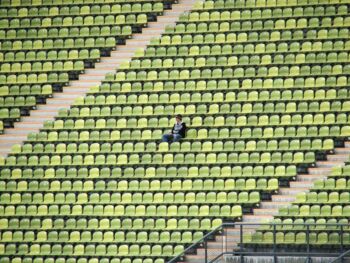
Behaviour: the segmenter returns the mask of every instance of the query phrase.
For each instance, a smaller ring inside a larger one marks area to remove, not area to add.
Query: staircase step
[[[316,174],[319,175],[328,175],[330,173],[331,169],[332,168],[326,167],[328,168],[315,167],[313,168],[309,168],[308,170],[309,174],[316,175]]]
[[[273,219],[273,216],[271,215],[243,215],[242,218],[242,222],[247,223],[254,223],[258,224],[262,222],[263,221],[265,221]],[[250,227],[252,227],[251,225]]]
[[[340,147],[336,148],[335,147],[334,152],[337,154],[348,154],[349,156],[350,152],[350,148],[338,148]]]
[[[344,162],[340,161],[318,161],[317,163],[317,167],[324,168],[331,168],[335,166],[339,166],[344,164]]]
[[[290,195],[284,194],[285,195],[279,194],[277,195],[272,195],[272,202],[291,202],[295,201],[295,197],[294,195]]]
[[[309,188],[313,186],[313,183],[312,182],[302,181],[294,181],[290,182],[290,188],[300,188],[307,187]]]
[[[297,181],[308,182],[312,182],[321,178],[322,178],[324,177],[317,174],[298,174],[297,177]]]
[[[258,209],[253,209],[253,214],[256,215],[275,215],[279,212],[278,211],[277,209],[273,209],[269,208],[270,209],[264,208],[256,208]]]
[[[309,188],[305,187],[301,188],[301,187],[297,188],[280,188],[280,193],[284,195],[284,194],[289,195],[295,195],[301,192],[304,192],[309,190]]]
[[[260,203],[261,207],[261,208],[266,209],[278,209],[278,208],[287,206],[291,203],[290,202],[276,201],[273,202],[269,201],[264,201]]]
[[[330,161],[341,162],[345,162],[349,160],[349,154],[333,154],[331,155],[327,155],[327,160]]]

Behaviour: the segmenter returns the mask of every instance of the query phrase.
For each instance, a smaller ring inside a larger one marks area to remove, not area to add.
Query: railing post
[[[205,239],[204,242],[205,257],[205,263],[208,263],[208,260],[207,255],[208,257],[207,248],[207,239]]]
[[[309,233],[310,235],[309,228],[309,224],[307,224],[306,227],[307,229],[306,234],[307,250],[307,262],[310,263],[310,242]]]
[[[343,226],[341,223],[340,228],[340,235],[341,241],[340,239],[341,246],[340,251],[341,249],[341,254],[345,253],[344,252],[343,243],[344,242],[343,237],[344,232],[343,231]],[[343,257],[341,257],[340,260],[341,263],[343,263]]]
[[[273,253],[274,263],[277,263],[276,250],[276,224],[273,224]]]
[[[243,252],[244,248],[243,235],[243,224],[240,224],[240,250],[241,254],[240,252],[241,263],[244,263],[244,257]]]

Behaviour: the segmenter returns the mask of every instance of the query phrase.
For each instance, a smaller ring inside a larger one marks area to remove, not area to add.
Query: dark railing
[[[347,250],[347,251],[343,253],[338,257],[330,262],[331,263],[339,263],[343,262],[343,261],[345,257],[350,256],[350,250]],[[347,262],[344,262],[345,263],[350,262],[350,258]]]
[[[349,240],[350,229],[350,224],[327,224],[305,223],[292,223],[288,224],[274,223],[225,223],[206,234],[199,240],[187,248],[180,254],[168,261],[168,263],[173,263],[183,260],[186,254],[191,254],[195,249],[200,248],[204,250],[204,256],[203,263],[213,263],[225,256],[235,256],[240,258],[239,262],[244,263],[245,257],[250,256],[264,256],[273,257],[273,262],[277,263],[278,257],[298,257],[305,258],[307,263],[312,262],[312,257],[339,257],[331,263],[345,263],[344,258],[350,255],[350,251],[346,251],[350,246],[349,241],[344,244],[345,236]],[[290,242],[280,243],[277,236],[279,232],[292,232],[299,233],[305,233],[305,242]],[[272,232],[272,238],[267,243],[261,242],[245,241],[245,233],[250,233],[254,234],[255,230]],[[338,242],[332,243],[328,243],[327,239],[323,242],[313,243],[310,237],[311,233],[317,233],[319,232],[338,233]],[[215,253],[211,254],[208,245],[209,242],[213,242],[215,236],[220,236],[221,240],[216,242]],[[232,235],[228,232],[235,231],[234,240]],[[263,245],[264,249],[258,249]],[[328,247],[328,249],[323,248]]]

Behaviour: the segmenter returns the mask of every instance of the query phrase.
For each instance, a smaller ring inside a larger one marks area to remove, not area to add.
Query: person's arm
[[[183,122],[182,127],[179,133],[180,133],[182,137],[185,137],[186,135],[186,130],[187,128],[185,122],[184,124]]]
[[[175,125],[174,124],[171,130],[170,134],[173,134],[174,132]]]

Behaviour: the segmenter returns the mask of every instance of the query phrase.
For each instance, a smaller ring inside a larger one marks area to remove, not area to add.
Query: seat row
[[[43,16],[47,17],[52,16],[83,15],[91,15],[122,13],[133,13],[142,12],[144,13],[154,11],[163,11],[163,2],[153,1],[149,3],[144,3],[143,1],[139,1],[139,3],[123,3],[119,4],[105,3],[101,5],[93,4],[95,5],[68,5],[49,7],[44,6],[42,7],[28,7],[8,8],[0,7],[0,17],[38,17]]]
[[[191,153],[185,154],[180,153],[176,154],[169,153],[165,154],[158,153],[156,154],[143,154],[145,155],[133,154],[128,155],[126,154],[109,154],[106,156],[101,154],[95,156],[91,154],[86,156],[78,155],[66,155],[62,157],[58,155],[50,156],[46,155],[42,156],[36,156],[34,155],[29,157],[23,156],[16,157],[12,156],[6,159],[5,165],[13,167],[20,166],[68,166],[75,165],[73,166],[104,165],[102,164],[110,165],[115,164],[128,166],[138,164],[146,165],[151,163],[167,165],[172,164],[179,164],[183,163],[188,164],[201,164],[210,163],[208,164],[221,163],[223,164],[228,163],[253,163],[257,164],[262,163],[307,163],[311,164],[315,162],[315,153],[310,151],[311,152],[285,152],[283,153],[279,152],[269,153],[271,152],[260,153],[256,152],[251,154],[247,153],[206,153],[208,154],[202,153],[195,154]]]
[[[37,40],[33,41],[31,40],[19,41],[17,40],[13,42],[9,41],[4,41],[1,46],[0,50],[5,51],[21,50],[21,52],[24,50],[31,50],[44,51],[48,52],[52,50],[70,49],[85,48],[97,48],[95,47],[104,48],[111,48],[115,47],[116,43],[116,39],[113,35],[113,37],[98,37],[95,39],[94,37],[84,38],[72,38],[64,39],[60,38],[43,40]],[[127,36],[131,34],[131,27],[126,27],[122,29],[120,37],[123,35]]]
[[[46,230],[35,233],[34,240],[29,240],[27,233],[32,233],[32,231],[4,231],[2,234],[2,240],[7,241],[31,241],[43,243],[48,242],[67,241],[71,243],[87,242],[126,243],[156,243],[191,243],[202,238],[204,233],[197,231],[196,232],[186,231],[182,232],[178,231],[166,231],[162,232],[154,231],[150,232],[142,231],[130,231],[126,232],[122,231],[87,231],[89,230],[81,231],[71,231],[69,234],[68,241],[66,235],[67,231],[44,231]]]
[[[140,2],[141,1],[120,0],[113,1],[107,0],[78,0],[73,3],[69,2],[68,3],[63,0],[4,0],[2,4],[2,6],[6,7],[10,7],[12,8],[13,6],[20,7],[26,7],[39,6],[37,7],[46,6],[62,6],[60,5],[66,6],[75,5],[90,4],[88,5],[95,4],[106,4],[113,3],[111,4],[120,3],[132,4],[136,2]]]
[[[36,73],[31,73],[29,74],[12,74],[5,76],[7,75],[0,75],[0,84],[4,84],[8,85],[15,84],[39,83],[47,84],[48,83],[67,83],[69,80],[69,74],[67,73],[42,73],[34,74]]]
[[[349,18],[336,15],[327,18],[309,17],[282,19],[277,19],[273,20],[270,18],[264,19],[266,18],[255,19],[251,21],[249,20],[238,20],[234,17],[223,21],[226,22],[206,21],[182,21],[176,25],[174,29],[176,33],[181,33],[206,32],[205,29],[209,32],[213,32],[217,31],[222,32],[229,31],[233,32],[240,31],[248,31],[252,30],[255,31],[272,29],[274,30],[307,28],[311,29],[318,28],[328,28],[332,26],[341,28],[350,25],[350,20]],[[161,43],[166,40],[169,36],[163,36],[159,39]]]
[[[288,88],[286,87],[281,90],[276,88],[271,90],[261,90],[245,91],[247,83],[242,82],[242,86],[241,91],[235,90],[224,90],[225,83],[219,83],[218,89],[210,92],[206,90],[196,90],[194,86],[188,85],[188,89],[182,91],[175,89],[174,91],[168,90],[160,92],[149,92],[145,91],[141,92],[134,91],[127,94],[118,94],[114,95],[108,94],[107,89],[100,92],[95,92],[84,97],[80,97],[75,100],[73,107],[70,111],[73,115],[79,116],[78,112],[78,106],[99,104],[103,105],[108,104],[123,104],[124,107],[132,105],[137,107],[137,104],[154,104],[181,103],[191,103],[196,104],[200,102],[213,103],[218,104],[230,102],[231,106],[240,107],[256,107],[262,105],[267,107],[274,108],[282,107],[278,102],[283,103],[287,106],[290,105],[295,105],[295,110],[299,105],[303,105],[304,109],[308,105],[327,103],[334,105],[339,105],[347,102],[338,101],[347,98],[349,92],[344,88],[324,88],[320,87],[316,89],[308,88],[303,89],[297,88]],[[216,80],[213,84],[210,80],[207,84],[209,90],[212,85],[217,85]],[[97,111],[100,107],[92,107],[91,111]],[[90,107],[85,109],[85,111],[90,111]],[[63,109],[59,111],[63,114],[65,112]],[[287,101],[292,99],[292,102]],[[102,106],[101,110],[105,109]],[[276,80],[276,86],[278,85]],[[100,87],[103,89],[106,87]]]
[[[52,86],[50,85],[42,85],[44,86],[36,85],[31,85],[33,86],[28,85],[24,85],[22,86],[11,86],[10,88],[7,86],[1,86],[0,96],[4,97],[4,100],[6,100],[7,96],[15,96],[19,95],[23,96],[28,95],[40,95],[44,97],[46,96],[50,96],[52,93]]]
[[[82,217],[77,219],[73,217],[68,219],[56,218],[20,218],[22,219],[14,218],[4,218],[0,219],[1,224],[0,225],[3,229],[7,228],[10,230],[42,230],[46,229],[67,230],[73,230],[77,229],[82,230],[94,230],[98,229],[103,230],[107,229],[116,230],[123,230],[121,229],[130,230],[162,230],[166,229],[168,231],[185,231],[189,229],[194,230],[209,230],[212,228],[216,228],[222,224],[222,220],[217,218],[208,219],[210,218],[199,219],[195,218],[190,219],[186,218],[176,219],[177,218],[168,219],[138,218],[134,219],[128,218],[123,219],[117,218],[96,218],[92,217],[86,218]]]
[[[65,60],[87,59],[93,60],[100,58],[100,51],[97,49],[93,49],[89,50],[85,49],[74,50],[73,48],[69,50],[58,50],[60,51],[52,50],[47,52],[45,51],[30,51],[26,52],[22,51],[14,52],[5,52],[7,53],[0,52],[0,61],[12,62],[16,62],[33,61],[33,62],[38,61],[42,63],[46,61],[46,60],[50,61],[61,60],[62,62]]]
[[[20,251],[17,252],[16,245],[7,245],[5,250],[5,245],[0,245],[0,252],[4,255],[9,256],[13,255],[25,257],[39,255],[46,258],[64,256],[70,258],[76,257],[89,259],[92,256],[102,256],[112,258],[116,257],[120,259],[126,256],[140,259],[148,257],[153,257],[158,260],[157,257],[170,257],[180,254],[184,249],[183,245],[143,245],[120,245],[102,245],[88,244],[90,245],[78,244],[73,245],[71,244],[57,244],[53,245],[49,244],[33,244],[29,245],[22,245]]]
[[[201,218],[204,217],[219,217],[240,218],[242,215],[242,209],[240,205],[182,205],[168,205],[170,206],[162,205],[116,205],[74,205],[58,205],[52,204],[50,205],[38,205],[40,206],[31,205],[27,206],[21,205],[16,206],[12,205],[0,205],[0,212],[1,216],[10,218],[14,216],[26,217],[31,216],[41,217],[50,216],[64,217],[69,216],[75,217],[88,216],[111,217],[109,216],[128,217],[134,217],[138,218],[143,217],[149,217],[153,218],[160,217],[176,217],[174,218],[189,217]]]
[[[92,177],[85,177],[95,181],[92,186],[96,191],[109,190],[115,187],[121,192],[154,191],[159,192],[168,190],[170,192],[165,194],[165,200],[173,200],[174,192],[182,191],[187,193],[185,197],[194,198],[196,193],[189,191],[216,191],[253,190],[257,189],[264,190],[269,190],[278,188],[278,180],[274,178],[268,180],[264,178],[256,179],[230,179],[224,178],[216,180],[214,175],[212,179],[205,179],[206,177],[197,176],[196,179],[188,179],[188,177],[182,177],[179,176],[171,179],[166,179],[162,178],[162,180],[150,179],[128,178],[129,182],[120,177],[118,182],[107,177],[103,178],[109,181],[97,180]],[[0,183],[3,188],[0,192],[1,196],[0,200],[4,202],[10,198],[10,194],[1,192],[16,191],[24,192],[24,190],[33,191],[66,191],[71,189],[73,185],[81,184],[81,177],[75,181],[74,178],[66,177],[57,178],[57,180],[47,180],[47,178],[39,178],[35,177],[16,181],[1,180]],[[124,194],[122,199],[120,193],[115,193],[112,202],[116,203],[121,202],[130,202],[135,199],[141,200],[146,198],[149,202],[153,198],[151,193],[146,193],[142,199],[142,195],[136,194],[135,198],[131,198],[131,193]],[[163,193],[158,193],[154,201],[162,202],[163,198]],[[175,193],[175,200],[180,200],[184,198],[184,193]],[[99,202],[98,193],[96,200],[96,195],[90,195],[90,202]],[[207,193],[207,198],[216,199],[216,192]],[[306,196],[299,196],[296,201],[306,201]],[[218,194],[218,198],[227,197],[225,192]],[[61,195],[55,202],[64,202],[64,193],[63,200]],[[199,198],[205,198],[205,193],[197,193]],[[320,196],[326,199],[328,195],[325,191]],[[310,201],[312,196],[317,201],[317,193],[310,195]],[[347,198],[347,194],[342,194],[342,198]],[[87,181],[84,188],[92,182]],[[231,192],[231,197],[235,196],[235,192]],[[16,203],[20,202],[20,199],[16,199]],[[14,195],[13,198],[18,198],[18,195]]]
[[[180,176],[170,179],[163,178],[159,179],[150,179],[128,178],[128,180],[121,178],[104,178],[109,181],[98,180],[94,177],[90,177],[86,176],[86,181],[82,183],[84,177],[74,178],[68,176],[59,178],[61,180],[48,180],[44,177],[40,178],[37,177],[14,181],[6,180],[1,180],[0,183],[3,188],[0,192],[1,194],[1,201],[7,200],[11,193],[16,200],[15,204],[20,202],[20,196],[12,192],[18,192],[22,193],[24,202],[31,200],[30,196],[22,191],[39,192],[34,194],[37,200],[42,199],[42,192],[52,192],[53,195],[58,191],[56,202],[64,203],[65,198],[65,194],[59,192],[79,189],[95,191],[98,194],[91,194],[88,200],[85,200],[86,196],[84,193],[79,200],[86,202],[90,201],[97,203],[99,202],[99,194],[104,201],[116,203],[123,202],[134,202],[137,198],[141,203],[143,199],[148,202],[153,199],[151,192],[155,192],[155,202],[180,201],[184,202],[184,198],[195,198],[197,193],[198,200],[202,200],[206,198],[213,200],[217,199],[226,200],[227,195],[237,200],[237,193],[242,198],[247,198],[248,194],[256,199],[259,195],[257,192],[243,192],[257,189],[264,190],[273,190],[278,188],[278,180],[274,178],[268,180],[264,178],[256,179],[243,179],[239,178],[233,179],[224,178],[220,179],[215,178],[205,179],[206,177],[197,176],[196,179],[190,179],[186,177],[181,178]],[[112,190],[117,188],[119,192],[112,194],[111,200],[108,193],[104,194],[100,191]],[[69,195],[67,200],[75,200],[75,195]],[[53,202],[54,196],[46,196]],[[214,192],[222,190],[222,192]]]
[[[90,144],[86,143],[60,143],[56,145],[50,144],[31,144],[27,143],[22,146],[20,145],[13,145],[11,155],[25,155],[29,156],[33,153],[39,154],[50,153],[62,154],[73,153],[88,153],[92,154],[101,153],[101,154],[122,152],[126,153],[155,151],[168,152],[196,152],[200,151],[207,152],[214,151],[218,152],[237,151],[244,151],[248,152],[253,151],[274,151],[278,149],[283,150],[302,150],[311,148],[318,149],[334,149],[333,145],[334,143],[332,139],[286,139],[278,141],[279,140],[263,140],[263,139],[256,142],[255,140],[246,141],[221,141],[213,142],[209,141],[203,142],[176,142],[169,145],[166,143],[162,143],[157,146],[155,142],[145,143],[141,142],[135,143],[101,143],[103,144],[95,143]]]
[[[325,180],[318,180],[314,182],[313,190],[328,191],[326,190],[330,191],[335,190],[335,189],[340,191],[349,189],[350,187],[350,181],[349,179],[341,178],[342,176],[347,177],[349,176],[349,168],[347,168],[347,173],[343,175],[338,176],[334,176],[334,178],[329,178]]]
[[[229,128],[215,129],[203,129],[197,130],[193,129],[189,129],[187,136],[183,141],[190,141],[194,139],[201,141],[212,139],[212,140],[219,139],[225,141],[229,139],[240,139],[246,141],[248,140],[261,138],[262,135],[266,138],[276,137],[280,139],[285,136],[291,137],[295,136],[300,137],[322,137],[326,136],[337,137],[344,137],[349,136],[350,130],[350,126],[346,125],[342,126],[331,124],[329,126],[323,125],[323,127],[312,126],[308,127],[276,127],[275,129],[271,127],[261,128],[247,128],[241,129],[237,128],[227,129]],[[114,142],[118,141],[141,140],[160,140],[163,134],[169,131],[157,129],[155,130],[144,130],[141,135],[141,130],[124,130],[122,135],[120,131],[114,131],[104,130],[100,132],[99,130],[88,132],[90,131],[72,131],[48,132],[42,131],[37,134],[33,133],[29,133],[27,140],[31,142],[39,142],[48,141],[53,143],[72,142],[80,141],[87,142],[104,142],[109,141]]]
[[[220,204],[230,204],[233,202],[237,204],[241,204],[256,203],[260,201],[260,197],[258,192],[246,193],[248,192],[241,192],[238,194],[235,192],[220,192],[217,194],[213,192],[206,193],[202,192],[196,193],[192,192],[187,194],[181,192],[176,194],[170,193],[163,195],[163,193],[155,193],[154,196],[150,192],[149,194],[135,193],[131,196],[131,194],[115,195],[112,194],[111,198],[107,195],[102,194],[100,199],[99,194],[92,194],[89,201],[86,200],[84,195],[76,197],[74,194],[55,194],[55,196],[46,193],[43,198],[42,194],[34,194],[32,201],[30,194],[20,195],[16,194],[12,194],[12,199],[9,194],[1,194],[1,204],[5,204],[12,201],[17,202],[17,205],[38,205],[43,203],[66,204],[72,204],[84,202],[87,202],[91,204],[103,204],[103,205],[119,203],[124,204],[135,204],[139,205],[144,204],[144,205],[151,204],[180,204],[184,203],[199,204],[211,203]],[[271,191],[274,189],[262,189],[265,191]]]
[[[228,80],[226,79],[188,80],[164,81],[152,81],[127,83],[123,83],[111,81],[104,81],[99,88],[91,88],[90,93],[120,93],[117,95],[124,95],[126,92],[129,95],[136,95],[133,93],[151,93],[148,95],[157,94],[160,96],[163,92],[168,93],[173,91],[180,92],[196,92],[203,93],[208,90],[225,92],[231,96],[230,100],[236,100],[236,93],[238,100],[249,100],[251,95],[256,100],[256,94],[259,89],[260,97],[267,99],[275,99],[270,96],[270,89],[272,94],[276,94],[276,98],[279,100],[281,95],[277,98],[277,94],[283,94],[284,99],[289,99],[293,98],[293,89],[297,90],[298,93],[310,90],[314,92],[316,98],[333,98],[338,92],[340,97],[348,93],[344,87],[350,80],[346,76],[310,77],[300,77],[296,78],[289,76],[290,77],[280,78],[271,77],[263,79],[259,78],[239,80],[235,79]],[[302,95],[294,99],[303,99]],[[77,101],[78,102],[83,101],[80,97]],[[323,95],[329,92],[328,96]],[[243,90],[238,92],[238,89]]]
[[[0,120],[6,121],[4,120],[6,119],[19,119],[21,115],[20,113],[20,109],[18,108],[2,108],[4,109],[0,109]]]
[[[143,177],[161,179],[172,177],[181,177],[186,178],[188,177],[208,179],[219,178],[243,178],[247,179],[252,178],[258,179],[265,178],[275,178],[292,177],[296,176],[296,165],[290,165],[286,166],[280,165],[275,166],[271,165],[241,166],[237,165],[233,166],[216,166],[182,166],[178,167],[174,166],[166,167],[140,167],[136,168],[132,167],[122,169],[122,167],[115,168],[105,167],[100,169],[84,167],[78,168],[74,167],[68,168],[59,168],[55,169],[51,168],[33,168],[13,169],[5,168],[1,170],[1,177],[5,179],[8,178],[38,178],[55,177],[64,179],[65,178],[95,178],[101,176],[102,178],[111,179],[124,177],[129,179],[144,178]],[[75,189],[83,189],[83,182],[75,182]],[[116,182],[110,182],[111,188],[115,190],[117,186]],[[202,182],[194,180],[193,184],[199,184]],[[90,184],[93,182],[90,182],[84,186]],[[87,188],[87,190],[92,190],[91,188]]]
[[[234,65],[256,65],[272,63],[273,64],[297,64],[336,62],[345,62],[349,61],[349,51],[339,52],[330,52],[309,52],[305,54],[285,54],[267,55],[259,54],[255,55],[229,56],[216,56],[188,57],[184,56],[183,58],[167,58],[163,60],[158,58],[149,59],[134,59],[129,62],[124,62],[122,68],[129,68],[133,70],[142,69],[155,68],[159,69],[163,68],[178,67],[208,67]]]
[[[0,107],[19,106],[36,106],[36,100],[35,96],[31,96],[25,97],[21,96],[18,96],[14,97],[0,97]],[[1,116],[3,114],[1,113],[0,113]]]
[[[327,37],[326,41],[322,42],[318,40],[314,42],[308,41],[295,41],[283,42],[279,41],[275,43],[270,41],[266,43],[257,42],[257,43],[243,43],[245,44],[238,43],[232,47],[232,45],[215,43],[216,52],[211,52],[211,46],[202,42],[194,44],[190,43],[187,45],[184,44],[180,45],[163,45],[165,46],[157,45],[149,46],[144,52],[146,58],[157,56],[161,57],[174,56],[172,57],[181,56],[194,56],[225,55],[232,55],[234,50],[234,54],[251,54],[266,53],[272,55],[275,53],[285,53],[289,52],[300,53],[320,51],[326,51],[334,47],[334,49],[339,51],[348,50],[348,48],[350,41],[338,40],[331,41],[328,39],[333,37]],[[232,40],[229,42],[235,42],[237,38],[232,35]],[[243,42],[247,42],[247,35],[240,41]],[[318,38],[317,33],[312,37]],[[142,52],[143,51],[139,51],[141,56]],[[221,53],[220,51],[219,47],[221,47]],[[303,34],[300,37],[301,40]],[[332,38],[338,38],[336,36]],[[263,33],[261,33],[262,37]]]
[[[239,1],[229,0],[221,0],[217,1],[209,0],[204,2],[199,2],[194,6],[194,10],[199,9],[209,9],[240,8],[257,8],[255,9],[270,7],[283,6],[281,7],[288,6],[308,5],[329,4],[335,4],[341,1],[330,2],[329,0],[243,0]]]
[[[119,14],[115,15],[109,14],[105,16],[101,15],[95,16],[90,15],[86,16],[78,16],[74,15],[61,17],[57,16],[53,18],[46,17],[41,19],[36,17],[31,19],[29,18],[18,19],[18,18],[13,19],[9,19],[5,18],[0,19],[0,28],[10,29],[13,28],[23,29],[24,28],[37,28],[44,27],[48,28],[53,27],[59,28],[58,27],[82,26],[95,25],[108,25],[137,24],[142,24],[147,23],[147,14],[142,14],[134,15],[136,14],[122,15]]]
[[[85,258],[83,257],[78,257],[78,258],[66,256],[67,257],[61,256],[55,257],[45,256],[47,257],[40,256],[30,257],[32,256],[22,257],[16,257],[14,261],[18,262],[35,263],[39,262],[52,263],[56,262],[57,263],[114,263],[164,263],[166,259],[160,258],[155,258],[157,259],[147,257],[145,258],[132,258],[134,259],[124,257],[120,258],[112,257],[96,257],[90,256]],[[2,259],[4,263],[12,263],[12,256],[4,256]]]
[[[3,63],[0,68],[1,72],[1,75],[5,75],[6,73],[17,72],[19,73],[24,72],[38,72],[45,71],[43,72],[50,71],[65,71],[69,72],[74,71],[80,71],[80,72],[84,70],[84,62],[82,61],[67,61],[65,62],[43,62],[45,63],[38,62],[34,62],[33,64],[29,62],[25,63],[15,63],[11,65],[11,64],[7,63]]]
[[[221,103],[216,98],[207,97],[203,95],[203,101],[197,102],[191,100],[191,104],[176,99],[176,96],[170,96],[170,103],[167,94],[159,99],[165,99],[158,103],[148,103],[140,100],[140,104],[130,102],[126,105],[121,101],[118,103],[111,103],[117,99],[114,95],[107,97],[105,103],[105,96],[99,96],[91,99],[87,98],[83,105],[75,105],[69,112],[64,110],[60,111],[61,116],[58,120],[44,123],[47,129],[54,128],[77,128],[90,127],[96,124],[107,125],[114,127],[112,118],[106,118],[113,116],[118,128],[133,127],[146,127],[148,126],[167,127],[171,126],[171,119],[169,113],[174,112],[185,115],[183,121],[189,125],[196,126],[204,124],[227,125],[246,122],[249,123],[258,118],[258,123],[268,123],[283,122],[288,123],[287,119],[301,118],[294,116],[298,115],[302,117],[304,121],[311,118],[311,122],[324,122],[338,117],[335,116],[331,117],[332,112],[345,113],[350,110],[350,101],[334,100],[327,101],[322,99],[320,103],[312,98],[308,101],[304,102],[296,101],[275,103],[271,100],[258,100],[254,103],[244,103],[240,101],[237,103],[228,103],[222,98]],[[22,96],[16,97],[6,97],[0,100],[0,105],[14,105],[14,100]],[[214,115],[207,118],[200,116],[207,113]],[[293,92],[296,97],[302,93]],[[104,106],[107,105],[122,105],[121,107],[115,106]],[[232,113],[235,117],[226,115]],[[149,119],[150,114],[155,117]],[[208,102],[211,103],[208,109]],[[307,97],[308,93],[303,93]],[[94,118],[99,118],[96,122]],[[204,99],[210,99],[210,102]],[[323,114],[318,112],[329,113]],[[274,96],[273,91],[271,96]]]
[[[242,10],[242,11],[233,9],[221,10],[215,10],[217,9],[209,10],[196,10],[189,13],[184,14],[180,16],[180,21],[202,21],[225,20],[254,19],[269,18],[292,17],[304,17],[315,16],[319,17],[331,15],[342,14],[347,14],[348,10],[347,6],[342,4],[326,5],[321,5],[316,6],[309,6],[303,7],[299,6],[295,6],[268,8],[261,9],[255,8],[251,10]]]
[[[266,128],[265,126],[274,126],[278,125],[283,126],[307,125],[330,124],[347,124],[349,117],[345,115],[348,111],[343,110],[337,113],[315,113],[305,112],[305,114],[295,113],[297,114],[288,114],[280,115],[275,113],[270,115],[264,113],[253,115],[253,114],[234,117],[226,117],[227,114],[237,114],[237,111],[233,111],[219,112],[207,110],[200,111],[184,110],[184,107],[155,107],[154,111],[160,113],[157,117],[162,126],[158,126],[158,129],[169,129],[168,119],[175,114],[185,114],[188,118],[191,114],[193,117],[201,117],[205,114],[210,114],[214,115],[212,119],[207,119],[206,124],[214,124],[217,126],[227,126],[220,129],[234,127],[243,128],[257,125]],[[65,124],[61,121],[56,123],[58,129],[85,129],[89,130],[94,129],[105,129],[118,128],[121,138],[130,136],[141,137],[141,133],[145,132],[148,122],[146,118],[152,116],[153,109],[148,113],[142,113],[143,117],[138,120],[136,118],[137,114],[133,113],[129,114],[122,114],[120,108],[115,107],[110,116],[116,117],[121,116],[117,122],[111,121],[108,123],[113,126],[107,128],[107,119],[102,119],[103,116],[96,116],[96,118],[102,118],[95,121],[94,118],[87,116],[86,119],[81,119],[85,116],[81,116],[75,122],[71,121]],[[199,129],[202,124],[202,119],[196,118],[193,121],[200,126],[187,130],[193,136],[188,138],[194,138],[197,128]],[[207,130],[201,129],[199,132],[201,138],[208,137]],[[66,119],[76,119],[76,117],[66,117]],[[139,126],[138,131],[133,129]],[[112,124],[118,123],[116,127]],[[133,130],[126,130],[126,128],[131,129]],[[160,108],[161,112],[157,111]],[[156,118],[153,118],[153,123]]]
[[[339,166],[333,167],[330,175],[331,176],[337,177],[338,176],[349,176],[350,174],[350,165],[347,161],[344,166]]]
[[[349,225],[349,220],[346,218],[339,218],[341,219],[333,218],[316,218],[318,219],[310,218],[305,219],[300,218],[294,219],[290,218],[282,219],[277,218],[272,221],[273,224],[269,225],[265,225],[260,228],[266,230],[271,230],[275,228],[276,230],[283,231],[299,231],[308,229],[314,231],[327,231],[331,232],[335,230],[340,230],[341,228],[344,230],[350,230]]]
[[[284,217],[306,217],[304,218],[311,217],[315,218],[319,217],[326,218],[328,217],[341,218],[343,217],[348,218],[350,214],[350,205],[344,205],[344,206],[336,204],[334,205],[322,204],[324,205],[303,205],[302,202],[299,206],[295,204],[289,207],[284,207],[279,209],[279,213],[277,217],[279,218]]]
[[[349,245],[350,243],[350,233],[344,233],[342,234],[338,232],[329,233],[325,232],[315,233],[310,233],[308,239],[305,232],[296,232],[298,233],[290,232],[285,233],[281,232],[275,233],[275,238],[273,232],[266,232],[264,233],[258,232],[251,235],[247,234],[244,239],[246,243],[251,244],[261,245],[262,244],[266,245],[270,245],[274,244],[274,238],[276,243],[281,246],[282,245],[291,244],[295,245],[304,246],[308,243],[312,245],[318,245],[328,246],[344,244]]]
[[[136,71],[123,72],[122,69],[115,74],[115,81],[128,82],[154,80],[161,80],[159,81],[178,79],[201,79],[222,78],[233,79],[237,78],[260,77],[268,77],[285,76],[287,77],[292,76],[335,75],[350,75],[350,66],[338,64],[338,65],[320,65],[286,66],[278,67],[275,65],[271,65],[271,67],[263,66],[256,68],[249,65],[247,68],[239,67],[233,68],[233,67],[210,69],[212,68],[204,68],[176,69],[168,70],[164,69],[159,72],[151,68],[148,72],[144,70],[137,73]]]
[[[295,202],[299,204],[308,203],[308,204],[327,203],[346,203],[350,203],[350,196],[349,192],[341,192],[343,193],[335,192],[329,192],[331,193],[325,192],[310,192],[308,193],[301,193],[296,196],[296,198]],[[346,180],[341,180],[343,181],[339,181],[338,186],[341,189],[347,189]]]

